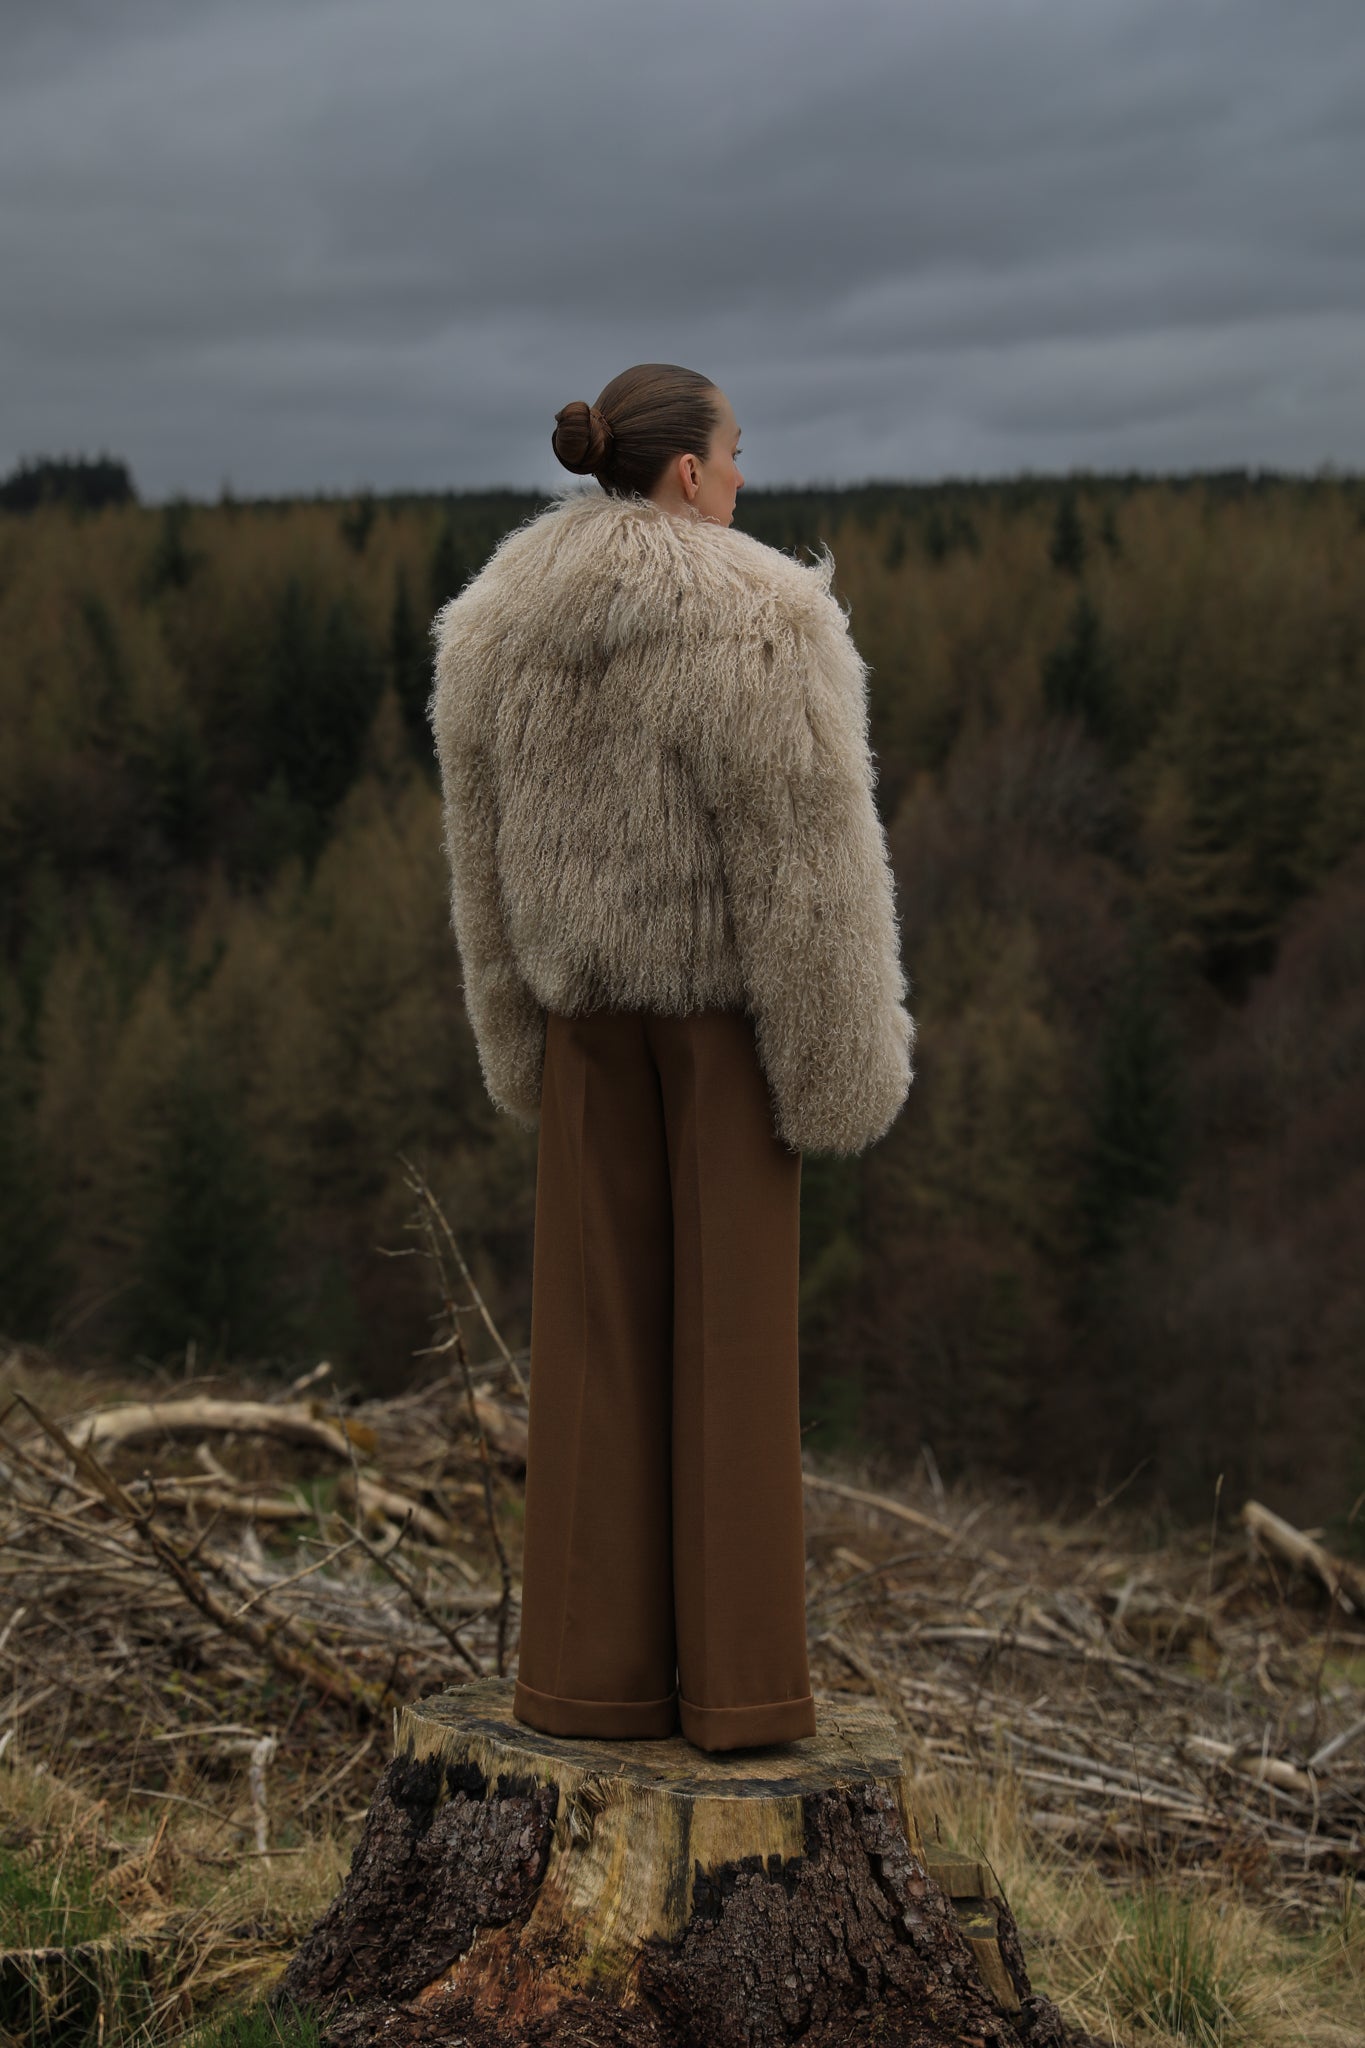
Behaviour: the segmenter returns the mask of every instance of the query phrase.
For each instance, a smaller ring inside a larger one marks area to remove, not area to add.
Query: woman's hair
[[[718,421],[717,386],[700,374],[672,364],[644,363],[624,371],[605,386],[593,406],[579,399],[557,413],[552,445],[559,461],[575,474],[592,474],[603,488],[616,495],[648,495],[673,457],[690,452],[704,459]]]

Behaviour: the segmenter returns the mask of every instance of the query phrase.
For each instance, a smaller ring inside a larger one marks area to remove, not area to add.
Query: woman
[[[831,588],[832,560],[809,567],[732,529],[740,436],[729,401],[707,378],[672,365],[642,364],[556,415],[556,456],[602,488],[574,488],[505,539],[480,574],[438,615],[431,720],[441,768],[452,921],[482,1073],[493,1103],[538,1134],[522,1617],[514,1715],[559,1736],[684,1737],[706,1751],[799,1739],[816,1731],[807,1657],[797,1329],[801,1154],[861,1151],[889,1129],[910,1087],[915,1034],[867,736],[866,674]]]

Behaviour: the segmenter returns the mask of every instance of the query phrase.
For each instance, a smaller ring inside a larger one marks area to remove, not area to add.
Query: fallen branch
[[[202,1397],[155,1403],[129,1403],[89,1413],[73,1425],[68,1436],[73,1444],[92,1449],[98,1445],[133,1442],[151,1437],[213,1433],[259,1434],[322,1449],[342,1458],[349,1457],[348,1439],[370,1455],[375,1447],[373,1432],[347,1422],[344,1432],[303,1405],[288,1406],[252,1401],[234,1401]]]
[[[894,1499],[804,1471],[803,1476],[804,1486],[871,1509],[933,1534],[956,1547],[962,1542],[961,1534],[942,1522]],[[1010,1569],[1009,1561],[992,1550],[982,1549],[969,1553],[1001,1569]]]
[[[1242,1519],[1252,1539],[1279,1556],[1298,1570],[1317,1577],[1334,1600],[1348,1613],[1365,1613],[1365,1579],[1348,1565],[1333,1556],[1317,1542],[1256,1501],[1248,1499],[1242,1511]]]
[[[139,1506],[87,1447],[74,1442],[59,1425],[24,1394],[15,1395],[42,1430],[66,1455],[79,1475],[130,1525],[187,1599],[208,1619],[226,1633],[244,1639],[287,1676],[315,1687],[326,1696],[339,1693],[366,1714],[386,1713],[399,1702],[387,1687],[379,1689],[355,1677],[340,1661],[316,1644],[300,1645],[287,1639],[300,1633],[290,1617],[269,1609],[267,1620],[228,1608],[179,1550],[150,1511]],[[230,1583],[241,1578],[227,1559],[213,1561]]]

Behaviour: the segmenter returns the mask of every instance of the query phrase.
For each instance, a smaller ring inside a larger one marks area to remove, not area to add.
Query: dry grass
[[[305,1386],[77,1379],[57,1360],[11,1348],[0,1369],[0,1948],[84,1940],[115,1926],[125,1952],[90,1964],[102,2030],[48,2036],[124,2048],[181,2040],[210,2015],[203,2048],[250,2048],[265,2017],[245,2018],[339,1885],[375,1783],[389,1756],[389,1706],[465,1676],[513,1668],[525,1444],[524,1368],[498,1341],[450,1244],[438,1260],[446,1335],[432,1353],[452,1369],[395,1400],[340,1404],[323,1372]],[[998,1497],[808,1469],[811,1658],[816,1692],[873,1691],[899,1725],[923,1830],[991,1861],[1020,1921],[1033,1980],[1077,2024],[1113,2041],[1365,2048],[1365,1911],[1353,1888],[1365,1855],[1365,1617],[1251,1549],[1240,1529],[1162,1537],[1114,1507],[1063,1527]],[[209,1398],[262,1402],[277,1424],[311,1416],[313,1441],[259,1426],[75,1441],[81,1419],[131,1401]],[[461,1331],[471,1315],[496,1339],[491,1363],[471,1365]]]
[[[1245,2042],[1259,2048],[1361,2048],[1365,2041],[1365,1905],[1351,1876],[1343,1875],[1307,1925],[1288,1928],[1274,1906],[1222,1870],[1187,1866],[1175,1859],[1140,1870],[1087,1863],[1035,1825],[1026,1788],[1006,1766],[996,1775],[925,1773],[917,1785],[926,1827],[952,1847],[980,1854],[995,1868],[1020,1923],[1034,1985],[1055,2000],[1067,2018],[1106,2039],[1139,2042],[1146,2048]]]

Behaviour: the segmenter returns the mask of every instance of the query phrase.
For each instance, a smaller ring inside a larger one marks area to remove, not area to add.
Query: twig
[[[403,1591],[421,1617],[442,1635],[475,1676],[486,1676],[482,1665],[459,1639],[458,1631],[477,1617],[472,1615],[464,1621],[450,1625],[437,1615],[412,1581],[393,1561],[392,1556],[377,1549],[363,1533],[342,1518],[343,1524],[367,1554]],[[486,1607],[478,1611],[482,1613],[489,1611]]]
[[[528,1392],[526,1380],[501,1335],[474,1280],[455,1237],[434,1194],[420,1169],[400,1151],[397,1156],[408,1178],[408,1184],[418,1195],[420,1200],[436,1219],[438,1228],[459,1268],[461,1277],[519,1392],[525,1398]]]
[[[156,1560],[196,1608],[227,1633],[246,1639],[287,1675],[316,1686],[325,1696],[340,1691],[362,1712],[386,1713],[391,1702],[367,1683],[354,1677],[331,1653],[315,1645],[300,1649],[282,1639],[294,1631],[287,1617],[273,1613],[268,1627],[249,1615],[234,1615],[177,1550],[167,1533],[147,1510],[140,1509],[89,1450],[74,1443],[56,1422],[23,1394],[15,1395],[50,1439],[62,1449],[77,1471],[121,1514],[148,1546]],[[216,1559],[216,1568],[230,1578],[233,1570],[226,1559]]]
[[[440,1249],[440,1237],[450,1245],[466,1277],[468,1272],[438,1201],[420,1171],[400,1153],[410,1187],[419,1200],[419,1224],[440,1279],[451,1342],[463,1376],[467,1407],[479,1452],[486,1518],[499,1565],[503,1593],[497,1611],[496,1675],[505,1673],[507,1629],[512,1597],[512,1573],[498,1521],[494,1496],[492,1461],[475,1394],[468,1355]],[[503,1345],[504,1356],[511,1361]]]

